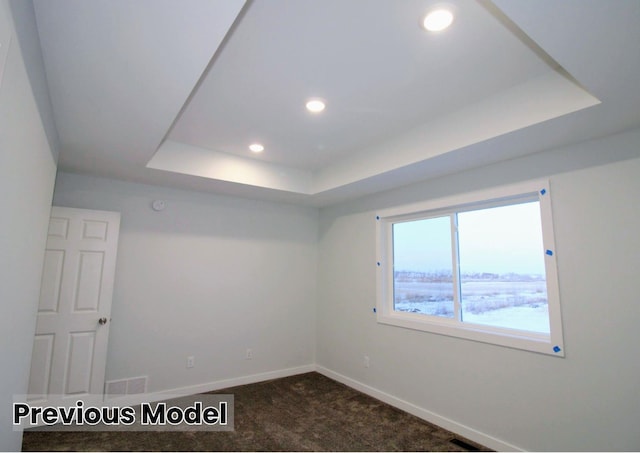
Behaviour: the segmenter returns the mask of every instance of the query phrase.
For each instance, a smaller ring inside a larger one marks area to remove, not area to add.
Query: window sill
[[[387,315],[378,310],[377,319],[378,323],[436,334],[459,338],[517,349],[550,355],[557,357],[564,357],[564,351],[561,342],[554,342],[549,335],[533,332],[529,332],[469,323],[462,323],[454,319],[440,318],[432,316],[419,315],[410,313],[394,312]]]

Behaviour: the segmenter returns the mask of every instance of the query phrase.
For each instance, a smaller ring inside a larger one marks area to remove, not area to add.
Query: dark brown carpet
[[[24,431],[23,451],[328,451],[465,451],[474,450],[489,451],[488,449],[352,389],[317,373],[309,373],[295,376],[222,390],[214,393],[230,393],[235,395],[235,432],[62,432]]]

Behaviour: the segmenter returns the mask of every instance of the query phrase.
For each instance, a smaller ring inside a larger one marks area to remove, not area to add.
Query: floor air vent
[[[467,450],[468,451],[480,451],[477,447],[457,438],[454,438],[450,440],[450,444],[451,443]]]
[[[147,376],[137,377],[128,379],[105,382],[105,393],[107,398],[112,398],[125,395],[145,393],[147,386]]]

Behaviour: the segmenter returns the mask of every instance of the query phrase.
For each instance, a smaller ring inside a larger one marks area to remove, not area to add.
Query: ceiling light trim
[[[326,103],[323,99],[319,98],[309,98],[305,104],[306,109],[310,112],[314,114],[322,113],[325,109],[326,107]]]
[[[455,19],[454,12],[450,8],[442,7],[431,9],[425,16],[422,21],[422,25],[424,29],[430,32],[441,32],[447,30],[451,26]]]
[[[257,142],[250,145],[249,144],[249,149],[254,153],[262,153],[264,150],[265,149],[263,145]]]
[[[311,172],[301,170],[212,150],[173,141],[165,140],[146,166],[152,169],[161,170],[223,181],[308,195],[312,195],[312,185],[313,177]]]

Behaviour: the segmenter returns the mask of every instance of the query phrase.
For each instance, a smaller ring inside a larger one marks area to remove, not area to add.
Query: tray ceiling
[[[323,206],[357,196],[610,133],[640,124],[640,119],[630,103],[640,96],[621,92],[632,87],[639,68],[638,47],[639,2],[620,0],[612,17],[601,18],[606,2],[508,0],[495,2],[462,0],[443,3],[455,13],[454,23],[444,32],[428,32],[419,25],[423,15],[437,4],[426,0],[266,0],[213,2],[205,0],[92,0],[35,0],[36,14],[55,118],[61,143],[60,169],[157,184]],[[308,98],[321,98],[327,103],[323,113],[309,113],[304,107]],[[612,56],[606,43],[621,45],[632,53]],[[264,151],[256,155],[247,147],[256,141],[264,145]]]

